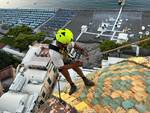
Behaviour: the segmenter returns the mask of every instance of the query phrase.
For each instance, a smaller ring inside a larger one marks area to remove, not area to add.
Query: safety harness
[[[58,47],[54,45],[50,44],[49,45],[49,49],[51,49],[57,52],[61,53],[61,49]]]
[[[72,59],[72,60],[79,59],[81,55],[82,54],[78,51],[74,51],[76,50],[74,48],[73,51],[69,51],[68,53],[67,49],[65,49],[63,50],[56,46],[51,44],[49,44],[49,49],[51,49],[55,51],[60,53],[61,54],[66,55],[64,56]]]

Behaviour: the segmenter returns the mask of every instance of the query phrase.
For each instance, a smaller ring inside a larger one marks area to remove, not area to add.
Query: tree
[[[23,25],[22,26],[18,26],[11,28],[4,38],[0,40],[1,43],[7,44],[13,47],[17,48],[21,51],[23,51],[27,50],[29,45],[30,45],[35,41],[40,42],[44,40],[45,36],[46,36],[44,32],[40,32],[36,34],[33,34],[33,33],[32,29],[27,26]]]
[[[42,42],[44,44],[48,44],[52,43],[52,40],[49,40],[47,39]]]
[[[15,39],[15,46],[17,49],[18,47],[20,51],[24,51],[28,49],[28,46],[32,44],[33,42],[37,40],[37,36],[36,38],[35,36],[31,34],[27,35],[29,34],[24,34],[20,33]]]
[[[149,49],[150,47],[150,40],[148,41],[147,41],[138,45],[142,48]],[[150,36],[146,36],[140,39],[141,40],[142,40],[150,38]]]
[[[11,36],[12,37],[17,37],[20,33],[27,34],[32,34],[33,31],[32,30],[30,27],[23,25],[21,26],[17,26],[10,29],[6,35],[9,37]]]
[[[5,52],[0,50],[0,69],[2,69],[10,65],[12,65],[16,68],[18,65],[18,63],[19,65],[21,61],[9,54]]]
[[[5,45],[9,45],[13,47],[14,47],[14,39],[13,38],[9,38],[5,36],[4,37],[0,39],[0,43],[4,43]]]
[[[117,46],[119,45],[114,42],[110,40],[105,40],[107,41],[102,42],[99,47],[100,47],[100,48],[102,52],[105,51],[113,49],[119,47]]]
[[[35,36],[38,42],[39,42],[43,41],[46,35],[44,32],[40,32],[36,34],[35,35]]]

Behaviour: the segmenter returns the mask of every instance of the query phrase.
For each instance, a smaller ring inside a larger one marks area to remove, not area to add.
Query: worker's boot
[[[70,87],[69,95],[74,94],[72,93],[76,92],[77,88],[75,84],[71,84],[71,89]]]
[[[83,80],[85,85],[88,86],[94,86],[95,85],[93,81],[90,80],[85,77],[82,77]]]

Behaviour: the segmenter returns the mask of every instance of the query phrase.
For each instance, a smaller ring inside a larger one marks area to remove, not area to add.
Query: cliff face
[[[130,58],[130,59],[111,66],[107,68],[101,69],[94,73],[89,74],[88,77],[94,81],[96,85],[95,86],[90,88],[84,86],[82,81],[80,80],[75,83],[78,87],[78,91],[72,95],[67,97],[66,96],[70,87],[69,85],[64,89],[65,94],[62,93],[62,99],[63,99],[67,102],[73,106],[80,112],[88,113],[89,111],[94,110],[91,112],[104,113],[146,113],[150,112],[150,107],[149,109],[150,103],[150,59],[148,58],[143,58],[137,57],[139,58]],[[71,99],[69,98],[75,98],[71,101],[68,101]],[[76,106],[79,105],[81,106]]]

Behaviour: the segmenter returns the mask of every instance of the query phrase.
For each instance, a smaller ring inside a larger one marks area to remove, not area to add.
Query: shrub
[[[150,40],[149,40],[145,42],[138,45],[142,48],[149,49],[150,47]],[[150,38],[150,36],[146,36],[140,39],[141,40],[142,40]]]
[[[32,30],[30,27],[23,25],[21,26],[16,26],[10,29],[6,35],[9,37],[9,36],[13,37],[17,37],[20,33],[27,34],[32,34],[33,31]]]
[[[100,47],[100,48],[102,52],[105,51],[113,49],[118,47],[118,43],[117,45],[114,41],[109,40],[105,40],[107,41],[102,42],[99,47]]]
[[[8,66],[11,65],[12,65],[16,68],[18,65],[18,63],[19,65],[21,61],[9,54],[5,52],[0,50],[0,69],[4,69],[3,68]]]

